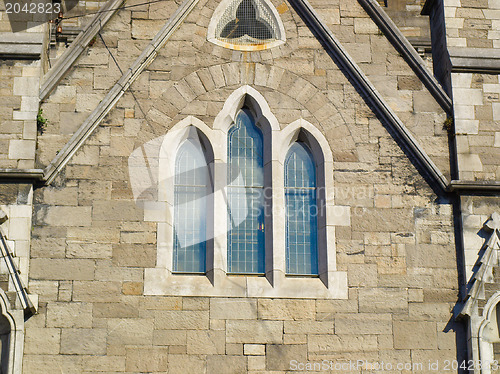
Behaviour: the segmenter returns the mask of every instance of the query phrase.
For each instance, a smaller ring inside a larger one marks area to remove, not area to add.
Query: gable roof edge
[[[379,113],[395,131],[398,138],[416,158],[418,163],[422,166],[432,179],[434,179],[443,191],[447,191],[449,183],[444,175],[429,157],[417,141],[404,125],[395,113],[389,106],[353,59],[349,55],[340,43],[314,10],[307,0],[290,0],[290,2],[303,20],[311,27],[314,32],[321,40],[328,53],[338,61],[365,94]]]
[[[358,0],[370,17],[384,33],[391,42],[395,48],[402,56],[439,104],[446,111],[448,115],[452,115],[453,107],[451,99],[438,82],[434,76],[430,73],[421,57],[418,54],[415,49],[392,20],[378,3],[374,0]]]
[[[134,62],[123,74],[117,82],[108,92],[100,103],[82,124],[63,148],[44,170],[44,177],[47,185],[50,184],[59,173],[83,144],[126,91],[142,72],[154,59],[159,51],[199,1],[200,0],[184,0],[176,11]]]

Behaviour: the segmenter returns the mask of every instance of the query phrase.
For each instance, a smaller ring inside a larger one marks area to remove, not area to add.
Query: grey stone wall
[[[498,74],[465,73],[452,73],[452,79],[454,90],[455,120],[455,128],[457,145],[459,173],[461,179],[468,180],[477,180],[496,181],[500,180],[500,167],[497,163],[500,159],[500,86]]]
[[[277,3],[288,37],[284,46],[258,52],[235,52],[206,42],[206,28],[218,1],[201,1],[148,68],[121,99],[103,123],[78,152],[52,186],[36,189],[29,289],[39,296],[39,314],[26,321],[24,368],[25,373],[52,373],[63,368],[65,373],[103,372],[282,373],[290,369],[290,360],[301,362],[364,360],[371,362],[416,363],[457,358],[454,332],[445,332],[458,291],[451,202],[435,194],[369,107],[288,4]],[[348,272],[349,296],[347,300],[324,300],[143,296],[144,269],[156,266],[156,224],[144,221],[144,211],[134,202],[127,165],[132,150],[159,136],[190,114],[211,125],[231,92],[245,84],[251,85],[264,96],[282,128],[301,117],[318,127],[326,137],[334,155],[335,205],[351,206],[351,226],[336,227],[337,269]],[[441,128],[445,116],[400,57],[393,50],[361,8],[349,1],[328,2],[327,22],[401,118],[445,172],[449,170],[445,131]],[[51,123],[39,140],[39,163],[46,165],[121,74],[98,40],[42,106]],[[124,71],[167,17],[155,20],[150,7],[148,11],[124,10],[106,26],[102,35]],[[312,3],[321,13],[326,4]]]
[[[338,6],[333,2],[325,3],[313,0],[311,3],[353,59],[362,69],[371,82],[417,140],[433,161],[448,178],[450,174],[450,163],[448,154],[442,151],[448,146],[447,133],[443,125],[447,116],[404,60],[389,42],[359,4],[341,0]]]
[[[444,4],[447,16],[452,21],[447,24],[447,29],[448,47],[455,47],[484,48],[496,48],[500,47],[498,34],[500,17],[499,11],[500,5],[497,0],[460,0],[458,1],[444,0]]]
[[[500,159],[500,143],[496,140],[500,132],[499,101],[500,86],[498,78],[498,23],[500,4],[496,0],[484,1],[446,1],[435,2],[432,12],[444,14],[439,21],[446,26],[441,35],[436,32],[436,37],[446,41],[449,56],[443,55],[444,66],[449,67],[447,72],[452,94],[454,107],[454,125],[457,155],[457,179],[493,185],[498,182],[500,174],[498,163]],[[468,286],[463,289],[468,291],[481,262],[487,262],[484,257],[485,239],[491,234],[482,229],[483,225],[499,207],[498,195],[492,189],[489,193],[478,191],[461,192],[460,196],[465,275],[465,282]],[[493,351],[489,354],[482,341],[485,337],[480,330],[480,325],[487,316],[482,316],[483,306],[499,288],[497,276],[485,277],[484,294],[480,295],[474,310],[469,313],[469,357],[475,360],[493,356]],[[436,24],[436,29],[443,26]],[[490,266],[497,266],[493,261]]]
[[[6,59],[4,52],[9,51],[17,51],[17,46],[22,46],[22,43],[15,43],[15,36],[23,40],[28,33],[11,34],[7,40],[2,39],[4,48],[8,41],[13,41],[14,49],[3,48],[0,52],[0,169],[31,169],[35,167],[36,138],[37,136],[38,90],[41,71],[41,60]],[[8,220],[1,225],[2,233],[13,259],[13,265],[18,272],[22,284],[28,284],[30,251],[33,186],[28,182],[8,181],[3,178],[0,182],[0,209],[7,215]],[[15,316],[16,326],[10,327],[22,335],[23,306],[16,294],[17,281],[11,277],[7,258],[0,258],[0,286],[7,296],[1,296],[5,307],[12,309],[6,310],[3,306],[3,314],[11,313]],[[22,357],[22,336],[16,338],[12,335],[11,341]],[[21,361],[13,358],[11,362],[17,368]],[[36,305],[36,296],[31,300]],[[3,38],[8,33],[1,33]],[[40,44],[33,47],[41,48]],[[39,34],[34,30],[33,35]]]
[[[457,56],[465,55],[469,61],[486,54],[485,61],[489,55],[499,48],[498,39],[498,33],[500,13],[500,4],[496,1],[445,1],[436,3],[434,12],[444,12],[446,42],[452,62],[455,61],[450,74],[453,96],[455,115],[455,130],[457,143],[459,178],[465,180],[480,180],[493,181],[499,179],[498,159],[500,159],[500,145],[497,135],[500,131],[500,112],[498,70],[492,69],[486,73],[480,68],[474,68],[475,62],[464,72],[463,64],[456,60]],[[494,63],[495,59],[492,54],[490,63]],[[449,66],[450,62],[445,62],[445,66]]]

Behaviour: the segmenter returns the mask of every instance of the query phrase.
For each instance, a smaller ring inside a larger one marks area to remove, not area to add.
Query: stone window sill
[[[322,275],[318,278],[290,276],[285,276],[280,272],[271,277],[235,276],[227,275],[221,270],[198,276],[173,274],[166,269],[158,268],[147,268],[145,272],[144,295],[192,296],[219,297],[247,297],[325,299],[348,299],[347,273],[335,271]]]

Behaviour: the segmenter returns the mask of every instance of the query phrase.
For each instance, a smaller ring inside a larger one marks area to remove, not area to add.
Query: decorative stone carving
[[[500,230],[500,214],[496,212],[494,212],[489,220],[484,224],[484,228],[489,230],[490,231]]]
[[[2,224],[8,220],[8,217],[6,213],[1,209],[0,210],[0,224]]]
[[[471,316],[474,312],[474,306],[477,299],[485,300],[485,283],[493,283],[494,281],[493,268],[498,265],[498,256],[497,251],[500,246],[500,214],[494,212],[489,220],[487,220],[483,226],[486,231],[492,232],[484,247],[484,252],[479,261],[479,267],[470,280],[470,287],[466,301],[462,309],[460,314]]]

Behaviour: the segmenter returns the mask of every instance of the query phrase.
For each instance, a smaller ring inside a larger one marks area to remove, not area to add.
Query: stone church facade
[[[356,1],[340,0],[167,0],[156,2],[110,0],[106,2],[77,2],[54,23],[16,18],[2,10],[0,21],[0,302],[1,373],[256,373],[323,372],[361,373],[457,372],[494,373],[500,356],[498,251],[500,247],[500,8],[499,0]],[[295,195],[317,208],[313,220],[291,213]],[[187,183],[189,161],[203,172]],[[181,200],[202,187],[201,203]],[[250,184],[240,185],[237,178],[253,177]],[[264,213],[252,217],[253,203]],[[261,198],[252,197],[255,191],[264,191]],[[243,127],[248,135],[234,135]]]

